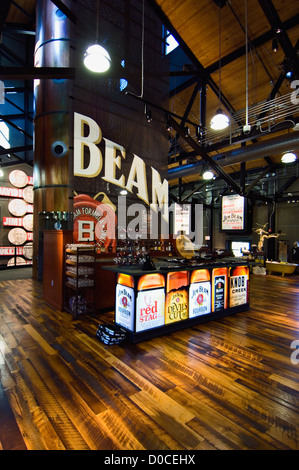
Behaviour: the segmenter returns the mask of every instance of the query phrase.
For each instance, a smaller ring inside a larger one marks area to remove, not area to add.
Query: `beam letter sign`
[[[151,202],[149,198],[147,179],[147,171],[145,163],[139,156],[134,155],[128,176],[123,174],[118,178],[116,178],[116,169],[121,170],[121,166],[122,160],[126,159],[126,151],[122,146],[109,140],[105,139],[105,158],[97,145],[102,141],[102,131],[96,122],[91,118],[74,112],[74,175],[87,178],[93,178],[99,175],[102,171],[104,164],[104,172],[102,179],[107,182],[125,189],[133,194],[133,188],[137,189],[137,196],[155,211],[160,209],[164,220],[168,221],[168,180],[161,181],[160,175],[155,169],[151,167],[152,184],[151,193]],[[84,152],[86,149],[89,153],[89,161],[87,165],[84,165]],[[87,127],[88,131],[84,132]]]

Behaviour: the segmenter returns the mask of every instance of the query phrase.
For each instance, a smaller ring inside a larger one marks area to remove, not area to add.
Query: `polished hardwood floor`
[[[7,450],[95,450],[215,450],[294,450],[299,449],[299,356],[292,341],[299,340],[299,276],[295,275],[283,278],[277,275],[257,276],[251,275],[250,310],[231,316],[137,344],[104,345],[96,337],[97,324],[112,320],[111,314],[95,317],[87,317],[74,321],[68,313],[55,311],[43,302],[40,283],[31,279],[0,281],[0,449]]]

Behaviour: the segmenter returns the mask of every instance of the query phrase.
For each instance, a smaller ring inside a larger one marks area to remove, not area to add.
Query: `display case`
[[[79,316],[86,314],[93,314],[95,311],[95,295],[96,255],[96,250],[95,245],[84,245],[68,244],[65,248],[64,286],[64,309],[76,318]]]
[[[177,265],[168,263],[170,267],[162,266],[158,269],[146,270],[137,266],[112,266],[103,268],[116,272],[115,303],[115,324],[127,330],[127,339],[133,342],[139,342],[157,336],[168,334],[174,331],[243,311],[249,309],[249,267],[247,262],[223,262],[200,265],[194,263]]]

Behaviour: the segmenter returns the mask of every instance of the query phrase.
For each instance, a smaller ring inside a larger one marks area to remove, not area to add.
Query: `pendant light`
[[[214,174],[211,170],[208,170],[204,172],[202,176],[204,180],[209,180],[213,179],[215,175]]]
[[[251,126],[249,123],[249,116],[248,101],[249,103],[248,96],[248,30],[247,9],[247,0],[245,0],[245,39],[246,45],[245,43],[246,51],[246,55],[245,53],[246,61],[246,122],[244,126],[243,125],[243,130],[244,134],[249,134],[251,131]]]
[[[295,159],[297,158],[295,154],[291,152],[287,152],[289,153],[286,153],[282,156],[281,161],[284,163],[292,163],[297,160]]]
[[[106,49],[102,46],[98,44],[98,32],[99,10],[99,0],[97,0],[97,6],[96,29],[96,43],[88,47],[84,55],[84,64],[86,68],[93,72],[98,73],[103,73],[107,71],[110,67],[111,59],[109,54]]]
[[[220,1],[219,3],[219,107],[215,115],[212,119],[210,125],[212,129],[217,130],[221,130],[226,128],[229,124],[229,119],[227,115],[225,114],[221,108],[221,10]]]

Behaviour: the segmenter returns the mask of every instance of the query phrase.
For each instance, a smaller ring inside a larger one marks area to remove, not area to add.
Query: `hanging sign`
[[[245,210],[244,207],[245,201],[244,197],[236,194],[237,195],[230,195],[222,197],[222,215],[221,226],[222,230],[243,230],[245,226],[244,223]]]

